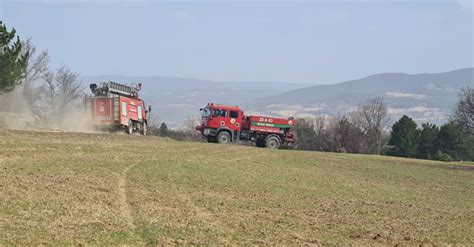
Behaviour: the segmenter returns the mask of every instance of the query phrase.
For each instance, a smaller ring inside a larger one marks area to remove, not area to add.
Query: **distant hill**
[[[159,76],[140,77],[111,75],[102,75],[98,76],[86,76],[82,77],[83,83],[88,85],[89,83],[111,80],[124,83],[143,82],[143,89],[141,93],[147,104],[150,104],[153,108],[152,112],[160,121],[164,121],[172,127],[178,126],[186,117],[199,114],[198,109],[202,107],[209,102],[216,102],[237,105],[241,104],[257,98],[265,97],[309,86],[310,84],[287,83],[281,82],[226,82]]]
[[[420,122],[428,121],[437,123],[441,123],[446,121],[456,101],[460,89],[467,86],[474,87],[474,68],[468,68],[442,73],[407,74],[401,73],[387,73],[374,75],[359,79],[331,85],[320,85],[303,88],[279,94],[252,100],[243,105],[255,113],[283,116],[310,117],[315,115],[344,113],[352,109],[365,99],[377,96],[383,96],[388,105],[392,120],[396,120],[403,114],[408,114]]]

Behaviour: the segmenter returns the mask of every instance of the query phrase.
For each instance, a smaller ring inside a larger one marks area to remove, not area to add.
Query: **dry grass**
[[[10,244],[31,245],[85,244],[104,245],[127,244],[149,245],[164,244],[258,244],[296,245],[307,244],[339,245],[428,244],[455,244],[474,245],[474,165],[470,163],[447,163],[373,156],[258,149],[251,147],[179,142],[151,137],[103,134],[58,133],[0,130],[0,245]]]

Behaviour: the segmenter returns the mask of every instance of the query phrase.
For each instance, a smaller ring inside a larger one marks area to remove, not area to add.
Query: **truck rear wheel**
[[[144,122],[142,124],[142,130],[141,131],[142,135],[146,136],[147,134],[147,124],[148,123]]]
[[[273,149],[278,149],[280,147],[281,143],[279,138],[275,136],[270,136],[266,138],[266,147]]]
[[[230,134],[226,131],[222,131],[218,134],[217,138],[217,142],[221,144],[226,144],[230,143],[231,139]]]
[[[261,148],[265,147],[266,143],[265,145],[265,140],[259,139],[257,139],[256,142],[256,147],[263,147]]]
[[[132,134],[133,132],[133,123],[130,119],[128,122],[127,128],[127,132],[128,134]]]

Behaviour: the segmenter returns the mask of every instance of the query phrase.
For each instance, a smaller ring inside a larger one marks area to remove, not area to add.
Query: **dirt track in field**
[[[117,181],[117,185],[119,204],[120,213],[122,217],[126,219],[128,224],[132,229],[135,228],[133,221],[132,211],[131,211],[128,200],[126,188],[126,178],[128,170],[132,167],[129,167],[124,170],[123,174],[119,175]]]

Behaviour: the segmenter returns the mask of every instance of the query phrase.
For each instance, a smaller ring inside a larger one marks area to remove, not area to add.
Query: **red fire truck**
[[[294,136],[293,130],[296,123],[293,118],[283,119],[285,118],[276,118],[260,116],[247,115],[237,106],[232,106],[210,103],[205,107],[200,109],[201,113],[201,124],[195,127],[206,138],[208,142],[215,142],[225,144],[241,140],[246,140],[255,141],[257,147],[267,147],[276,149],[282,146],[288,146],[294,142]]]
[[[98,129],[125,129],[128,134],[132,134],[134,130],[140,131],[143,136],[147,134],[147,127],[148,122],[147,113],[151,111],[151,106],[147,110],[145,106],[145,102],[139,98],[138,92],[140,91],[141,87],[140,83],[131,86],[110,81],[106,82],[102,82],[100,85],[94,84],[90,84],[90,88],[93,95],[86,96],[85,101],[86,110],[90,111],[94,124]]]

